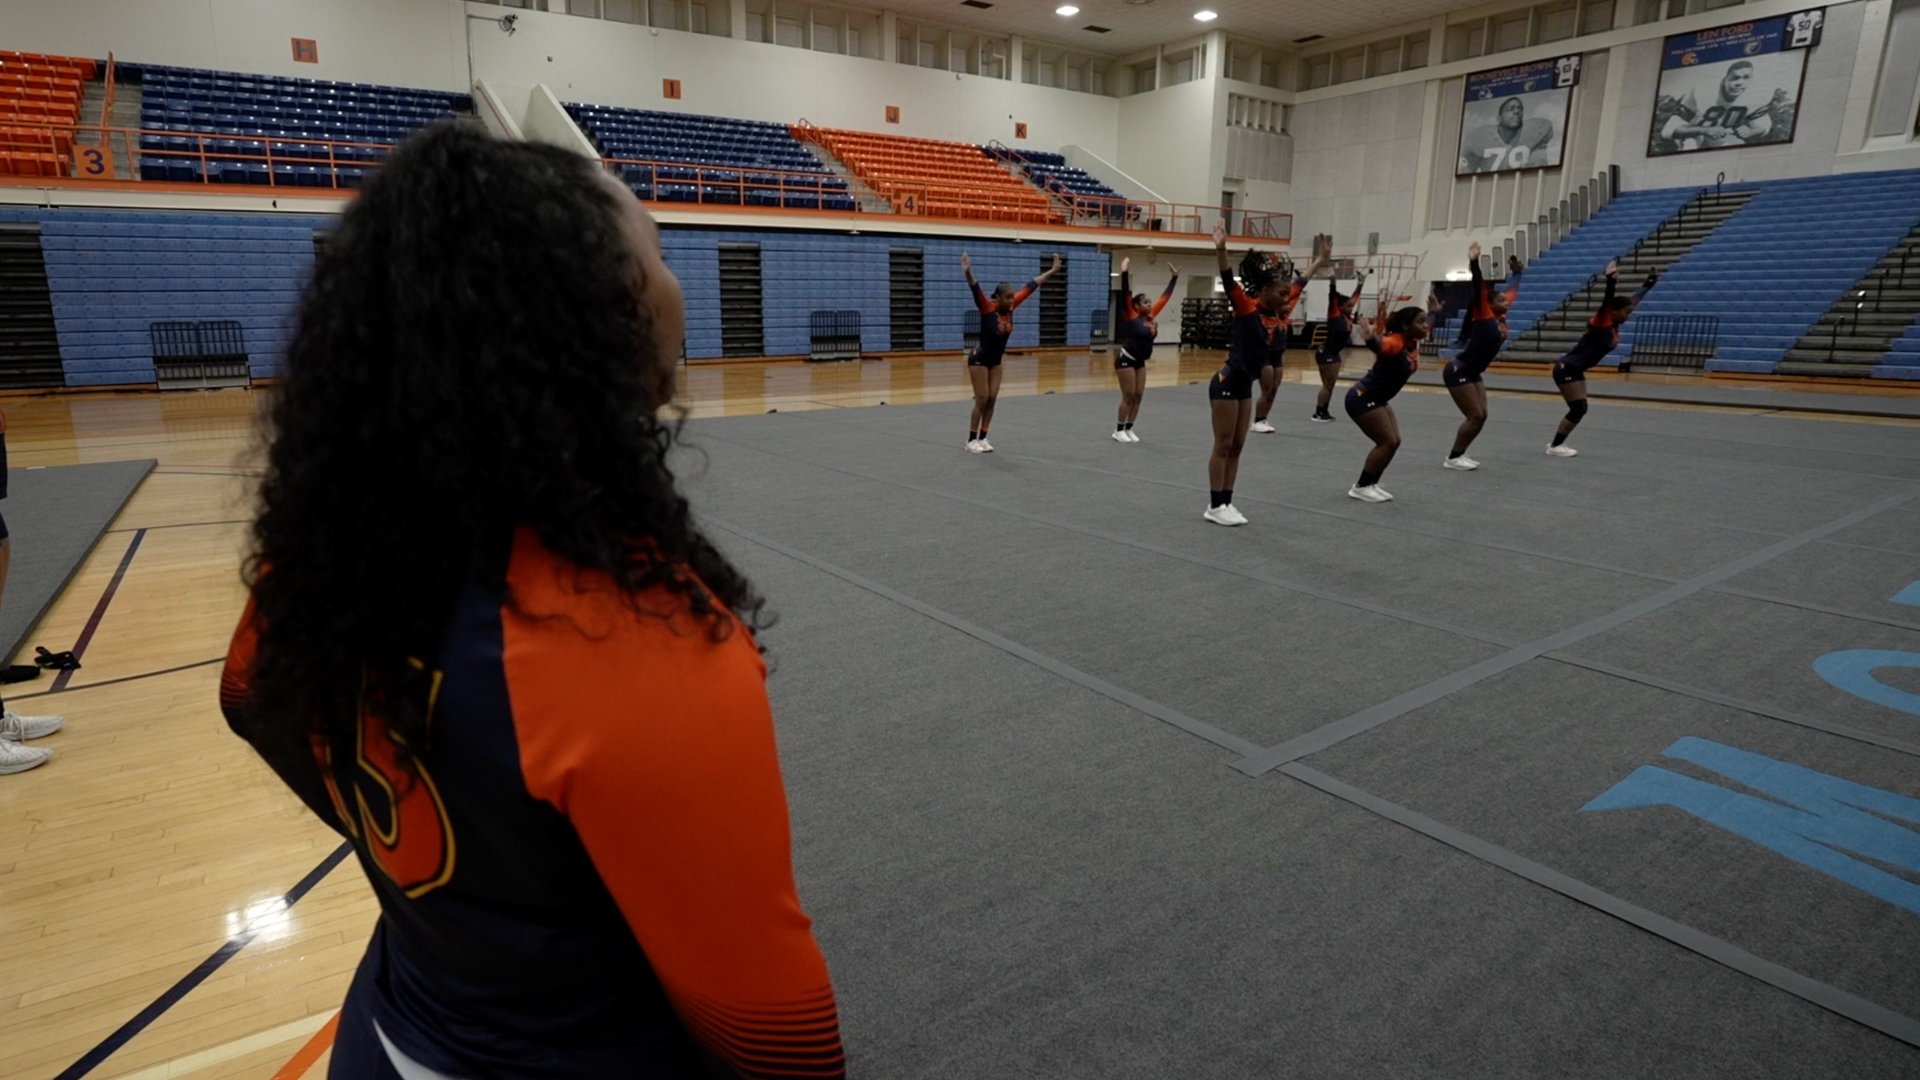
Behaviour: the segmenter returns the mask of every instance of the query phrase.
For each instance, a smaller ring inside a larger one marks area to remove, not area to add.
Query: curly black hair
[[[1258,295],[1280,279],[1280,265],[1277,259],[1267,253],[1250,248],[1239,263],[1238,274],[1242,289],[1250,295]]]
[[[445,122],[411,138],[369,182],[328,236],[307,287],[272,415],[268,459],[247,567],[260,634],[248,705],[234,727],[283,773],[315,777],[315,738],[340,746],[368,694],[408,754],[430,749],[418,659],[430,668],[451,607],[468,581],[501,583],[515,527],[527,527],[561,560],[609,575],[630,598],[657,586],[679,594],[719,639],[733,631],[729,610],[757,627],[761,603],[747,580],[696,527],[667,463],[679,426],[658,416],[664,367],[642,292],[643,265],[622,232],[622,195],[587,159],[551,146],[497,140],[472,127]]]

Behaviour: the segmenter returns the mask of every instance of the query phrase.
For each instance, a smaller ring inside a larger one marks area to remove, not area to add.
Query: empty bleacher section
[[[1872,371],[1873,377],[1920,381],[1920,318],[1903,329],[1902,335],[1890,342],[1887,355]]]
[[[1711,314],[1720,318],[1717,355],[1709,370],[1770,374],[1800,338],[1920,220],[1920,172],[1904,171],[1816,177],[1741,185],[1757,191],[1745,207],[1679,261],[1641,308],[1642,314]],[[1635,327],[1631,321],[1623,330],[1621,355],[1627,353]]]
[[[1513,359],[1530,359],[1522,340],[1541,318],[1560,309],[1575,292],[1582,290],[1610,259],[1625,253],[1689,201],[1698,192],[1690,190],[1663,190],[1646,192],[1627,192],[1616,196],[1587,221],[1572,230],[1528,266],[1522,289],[1508,316],[1510,352],[1521,353]]]
[[[368,169],[386,156],[387,148],[435,120],[471,109],[469,96],[395,87],[122,63],[117,70],[120,78],[140,83],[142,95],[139,177],[145,180],[330,188],[358,188]]]
[[[793,137],[782,124],[569,103],[567,111],[641,198],[662,201],[848,211],[857,209],[845,179],[832,175],[809,148]]]
[[[0,51],[0,175],[57,177],[65,173],[64,163],[71,153],[84,83],[97,75],[97,66],[94,60]]]
[[[1063,224],[1065,217],[1047,196],[1012,175],[982,153],[977,145],[813,127],[804,123],[793,128],[797,137],[823,146],[902,213],[976,220]]]
[[[1619,265],[1617,295],[1630,296],[1651,272],[1663,274],[1741,209],[1752,196],[1751,190],[1709,190],[1697,194],[1649,233],[1615,254]],[[1558,308],[1536,320],[1524,338],[1515,342],[1504,359],[1550,362],[1570,349],[1585,334],[1590,320],[1605,299],[1604,258],[1595,268],[1583,287],[1569,295]],[[1666,346],[1674,343],[1680,324],[1659,321],[1666,314],[1652,298],[1660,294],[1658,290],[1648,296],[1642,317],[1632,323],[1636,330],[1660,326],[1661,362],[1678,362],[1680,350]],[[1691,319],[1685,324],[1686,362],[1698,368],[1711,353],[1714,317],[1705,320]],[[1623,361],[1630,349],[1616,349],[1615,362]]]
[[[231,320],[240,322],[253,377],[276,375],[290,330],[300,290],[313,259],[315,229],[329,223],[326,218],[286,215],[246,215],[28,209],[0,209],[0,221],[38,221],[66,386],[149,384],[154,382],[152,324],[159,322]]]
[[[1061,199],[1078,212],[1117,218],[1125,213],[1123,204],[1105,200],[1120,200],[1124,197],[1096,177],[1079,168],[1068,165],[1063,154],[1043,151],[1021,151],[993,144],[980,147],[991,158],[1013,165],[1039,188]]]

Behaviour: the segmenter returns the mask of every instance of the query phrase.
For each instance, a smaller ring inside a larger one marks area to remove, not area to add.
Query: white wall
[[[1115,155],[1120,101],[1101,96],[760,43],[535,12],[518,12],[517,30],[510,37],[487,23],[474,23],[474,70],[512,101],[517,91],[545,81],[564,100],[792,123],[803,118],[819,126],[852,128],[910,136],[980,143],[997,139],[1011,146],[1053,150],[1074,142],[1105,158]],[[675,102],[662,98],[662,79],[680,79],[683,97]],[[1030,136],[1023,144],[1014,139],[1014,123],[1026,122]],[[901,123],[885,123],[887,105],[900,106]],[[472,4],[472,11],[497,13],[502,9]]]
[[[110,51],[119,60],[334,80],[386,83],[460,92],[467,88],[462,0],[35,0],[5,0],[0,30],[9,49],[104,59]],[[318,64],[294,63],[291,42],[294,37],[315,39],[319,56]]]
[[[1113,159],[1120,168],[1171,202],[1218,205],[1225,148],[1223,117],[1217,114],[1222,103],[1216,80],[1206,78],[1118,99],[1118,156]]]
[[[1418,177],[1426,91],[1422,84],[1408,84],[1297,105],[1290,124],[1295,146],[1292,206],[1296,247],[1318,233],[1332,233],[1339,251],[1364,250],[1367,233],[1378,231],[1382,245],[1405,244],[1413,237],[1413,195]]]

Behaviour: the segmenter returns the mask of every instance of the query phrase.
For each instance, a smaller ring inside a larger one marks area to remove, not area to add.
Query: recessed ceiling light
[[[1218,16],[1215,12],[1208,10],[1205,10],[1195,13],[1194,17],[1197,21],[1208,22],[1215,20]]]
[[[1056,14],[1063,16],[1070,16],[1078,14],[1080,9],[1072,5],[1064,5],[1056,9]]]

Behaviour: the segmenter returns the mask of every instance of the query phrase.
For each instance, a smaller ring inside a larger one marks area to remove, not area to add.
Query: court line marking
[[[154,531],[166,529],[201,527],[208,527],[218,525],[243,524],[251,524],[253,519],[226,519],[212,521],[184,522],[138,527],[138,531]],[[107,534],[112,534],[135,531],[135,527],[105,530]]]
[[[78,1080],[91,1072],[216,972],[250,943],[259,931],[250,923],[134,1016],[56,1076],[53,1080]],[[285,909],[293,907],[352,851],[352,845],[345,842],[324,858],[282,897],[283,908],[275,911],[271,917],[279,919]]]
[[[1378,815],[1464,853],[1664,939],[1673,944],[1910,1045],[1920,1046],[1920,1021],[1765,959],[1723,940],[1629,902],[1561,872],[1296,762],[1280,765],[1278,771],[1327,794]]]
[[[86,650],[140,547],[145,535],[145,529],[135,531],[131,541],[109,582],[100,597],[71,650],[76,660],[82,659]],[[77,668],[61,670],[56,677],[50,692],[63,691]]]
[[[1907,630],[1920,631],[1920,623],[1879,616],[1781,596],[1724,585],[1712,586],[1708,591],[1739,597],[1776,605],[1790,607],[1860,621],[1874,623]]]
[[[707,516],[704,523],[825,573],[906,608],[1055,675],[1236,754],[1256,753],[1259,745],[1073,667],[951,613],[807,553],[725,521]]]
[[[1858,523],[1920,495],[1920,486],[1914,486],[1822,525],[1776,543],[1610,612],[1458,671],[1251,756],[1233,767],[1255,777],[1292,761],[1326,749],[1542,655],[1603,633],[1685,598],[1827,535]]]
[[[1920,757],[1920,745],[1888,736],[1751,701],[1596,661],[1548,652],[1543,658],[1719,705],[1914,756]]]
[[[1920,1022],[1773,962],[1458,829],[1445,825],[1295,761],[1277,766],[1284,775],[1441,842],[1457,850],[1664,939],[1673,944],[1837,1014],[1912,1045],[1920,1046]],[[1229,744],[1213,735],[1219,730],[995,634],[991,634],[901,593],[792,548],[724,522],[708,519],[714,526],[893,601],[1039,666],[1054,674],[1223,747]]]
[[[214,1047],[189,1054],[120,1076],[115,1080],[167,1080],[244,1056],[253,1052],[329,1029],[337,1016],[337,1012],[331,1014],[321,1013],[246,1036]]]
[[[330,1018],[269,1080],[298,1080],[333,1046],[341,1013],[337,1009]]]
[[[10,702],[59,694],[69,694],[92,689],[151,678],[221,663],[226,659],[225,655],[218,657],[145,673],[81,684],[77,686],[59,686],[46,690],[23,694],[8,694],[5,699]]]
[[[1200,556],[1196,556],[1097,529],[898,480],[892,480],[790,455],[781,455],[727,438],[708,436],[757,453],[872,482],[900,488],[1083,535],[1251,580],[1355,609],[1504,648],[1517,646],[1513,639],[1361,599],[1345,597],[1323,589]]]

